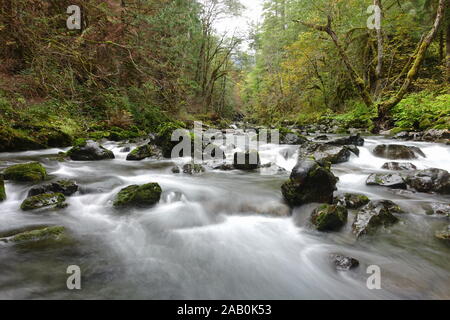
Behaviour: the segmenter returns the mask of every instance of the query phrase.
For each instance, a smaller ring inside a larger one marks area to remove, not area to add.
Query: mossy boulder
[[[184,174],[188,174],[190,175],[203,173],[206,171],[204,167],[202,165],[193,163],[188,163],[183,166],[183,172]]]
[[[345,195],[339,196],[334,199],[334,204],[342,205],[348,209],[358,209],[365,205],[367,205],[370,201],[370,200],[367,196],[359,194],[346,193]]]
[[[312,222],[319,231],[337,231],[345,225],[347,221],[348,213],[347,209],[343,206],[337,205],[332,205],[324,204],[313,211],[311,218]]]
[[[292,206],[299,206],[304,204],[316,202],[321,203],[332,203],[333,199],[333,194],[336,189],[338,178],[334,176],[330,169],[330,164],[321,164],[312,160],[303,160],[298,163],[292,172],[289,180],[282,185],[282,193],[287,203]]]
[[[66,153],[72,160],[77,161],[94,161],[110,159],[114,159],[115,157],[113,152],[105,148],[98,143],[94,141],[90,140],[78,140],[75,146]]]
[[[70,180],[61,180],[40,186],[36,186],[30,189],[28,196],[29,197],[47,193],[60,193],[66,196],[70,196],[78,191],[79,187],[74,181]]]
[[[249,151],[245,152],[236,152],[234,155],[233,165],[235,169],[240,170],[246,171],[250,171],[258,169],[261,165],[259,153],[256,151]]]
[[[403,212],[399,206],[393,202],[388,200],[380,200],[378,201],[372,201],[360,210],[356,216],[353,225],[353,233],[358,237],[368,234],[373,234],[381,227],[388,227],[400,221],[393,213],[401,213]]]
[[[138,147],[129,153],[127,157],[127,161],[140,161],[157,155],[157,151],[155,147],[149,144],[146,145]]]
[[[427,157],[420,148],[412,146],[394,145],[389,145],[383,144],[375,147],[373,154],[378,157],[387,159],[396,160],[401,160],[418,159],[420,155],[420,157]]]
[[[21,209],[25,211],[29,211],[37,209],[46,208],[63,208],[68,205],[65,202],[66,199],[64,195],[60,193],[45,193],[47,194],[42,194],[30,197],[24,200],[21,205]]]
[[[16,243],[26,242],[33,241],[39,241],[51,239],[54,240],[60,240],[64,235],[66,231],[64,227],[60,226],[54,226],[50,227],[46,227],[29,231],[27,231],[14,235],[7,240]]]
[[[132,185],[125,188],[120,191],[116,197],[114,203],[114,207],[147,207],[152,206],[156,204],[160,201],[162,190],[159,184],[155,183],[151,183],[143,185]]]
[[[6,200],[6,193],[5,188],[4,181],[0,176],[0,202]]]
[[[371,174],[366,181],[366,184],[370,186],[380,186],[389,188],[394,189],[401,189],[406,190],[407,188],[406,182],[405,180],[401,175],[397,174]]]
[[[172,136],[175,130],[185,129],[178,123],[166,123],[160,127],[155,137],[155,144],[160,147],[162,151],[163,157],[167,158],[171,158],[172,154],[172,150],[176,147],[181,140],[177,141],[172,141]],[[190,156],[189,154],[184,156]]]
[[[29,163],[14,165],[7,168],[3,171],[3,175],[5,180],[10,180],[20,182],[39,182],[44,180],[47,178],[47,174],[46,170],[40,163],[36,162],[31,162],[33,163]]]
[[[23,131],[10,128],[4,126],[0,126],[0,152],[19,151],[34,150],[45,149],[46,145],[37,141],[30,137],[28,132]]]

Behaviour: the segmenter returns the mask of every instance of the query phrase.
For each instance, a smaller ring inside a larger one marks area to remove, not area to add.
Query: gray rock
[[[406,182],[408,186],[415,189],[420,192],[428,193],[430,192],[434,192],[442,194],[450,194],[450,176],[449,172],[444,170],[438,169],[430,169],[418,171],[410,175],[406,178]]]
[[[426,211],[427,215],[434,215],[450,217],[450,203],[445,204],[443,203],[429,203],[424,206],[424,208]]]
[[[396,171],[408,171],[417,170],[417,168],[414,164],[410,163],[409,163],[389,162],[387,163],[385,163],[382,167],[382,169]]]
[[[343,255],[335,254],[336,255],[332,255],[332,260],[337,270],[344,271],[348,271],[352,269],[356,268],[359,266],[359,262],[357,259]]]
[[[418,159],[420,155],[422,158],[427,156],[418,148],[413,146],[393,145],[386,145],[384,144],[376,146],[373,152],[374,155],[381,158],[396,160],[404,159],[405,160],[414,159]]]
[[[372,201],[360,210],[355,218],[353,225],[353,233],[358,237],[368,234],[373,234],[381,227],[388,227],[400,221],[393,213],[402,213],[401,208],[393,202],[388,200],[381,200],[379,201]]]
[[[345,195],[339,196],[334,199],[334,203],[345,207],[348,209],[358,209],[367,204],[371,201],[370,200],[367,196],[364,195],[347,193]]]
[[[342,146],[347,145],[360,146],[364,146],[365,140],[362,138],[361,138],[360,134],[355,134],[357,135],[352,135],[348,137],[344,137],[338,138],[333,139],[327,142],[326,143],[330,145],[338,145]]]
[[[372,186],[378,186],[387,187],[393,189],[407,189],[407,187],[406,183],[404,179],[401,175],[397,174],[373,174],[368,177],[368,178],[366,182],[367,185]]]

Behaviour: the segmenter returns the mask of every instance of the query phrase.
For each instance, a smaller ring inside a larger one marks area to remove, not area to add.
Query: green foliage
[[[396,127],[409,130],[425,130],[430,128],[443,129],[450,129],[450,94],[446,93],[441,93],[441,94],[428,91],[422,91],[422,92],[410,94],[393,109],[393,116]]]

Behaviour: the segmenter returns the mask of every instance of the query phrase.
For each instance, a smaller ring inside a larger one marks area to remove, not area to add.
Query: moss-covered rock
[[[311,216],[311,221],[319,231],[336,231],[343,227],[347,223],[348,212],[346,208],[342,206],[338,205],[331,205],[325,204],[314,210]]]
[[[31,137],[29,133],[25,131],[9,128],[4,126],[0,126],[0,152],[17,151],[35,150],[44,149],[46,145],[37,141]]]
[[[75,161],[94,161],[110,159],[114,159],[115,157],[113,152],[105,148],[98,143],[91,140],[78,140],[75,146],[66,153],[70,158]]]
[[[47,177],[47,173],[45,168],[41,164],[37,162],[32,162],[34,163],[29,163],[14,165],[7,168],[3,171],[3,175],[5,180],[9,180],[21,182],[37,182],[45,180]]]
[[[348,209],[358,209],[365,205],[367,205],[370,201],[370,200],[367,196],[359,194],[346,193],[344,195],[336,197],[334,201],[334,204],[342,205]]]
[[[175,130],[184,129],[180,124],[176,123],[168,122],[170,123],[166,123],[160,127],[155,137],[155,144],[161,148],[163,156],[166,158],[171,158],[172,154],[172,150],[178,145],[179,141],[172,141],[172,136]],[[189,154],[184,156],[190,156]]]
[[[3,178],[0,177],[0,202],[5,200],[6,198],[6,194],[4,182]]]
[[[234,155],[233,165],[235,169],[239,170],[248,171],[254,170],[259,168],[261,164],[259,153],[256,151],[249,151],[245,152],[236,152]]]
[[[54,226],[52,227],[47,227],[30,231],[23,232],[15,235],[10,238],[9,241],[17,243],[32,241],[40,241],[50,239],[55,240],[59,240],[64,236],[65,232],[65,228],[61,226]]]
[[[56,208],[62,208],[67,206],[65,202],[66,199],[64,195],[60,193],[45,193],[47,194],[42,194],[30,197],[23,201],[21,205],[21,209],[25,211],[29,211],[42,208],[49,208],[47,207]]]
[[[49,184],[42,185],[31,188],[27,196],[30,197],[42,194],[49,193],[60,193],[66,196],[70,196],[78,191],[79,187],[74,181],[70,180],[58,180],[60,181],[53,182]]]
[[[114,204],[115,207],[146,207],[151,206],[156,204],[160,201],[162,190],[159,184],[155,183],[149,183],[141,186],[137,185],[132,185],[125,188],[120,191],[116,197]]]
[[[205,168],[201,165],[193,163],[188,163],[190,164],[185,164],[183,167],[183,172],[184,174],[188,174],[190,175],[203,173],[206,171]]]
[[[440,240],[446,242],[444,243],[450,244],[450,225],[444,229],[444,230],[436,232],[435,235],[436,238]]]
[[[303,160],[298,163],[292,172],[289,180],[282,185],[282,193],[287,203],[292,206],[299,206],[304,204],[316,202],[321,203],[332,203],[333,199],[333,194],[336,189],[338,178],[334,176],[330,169],[330,164],[321,164],[313,160]]]
[[[146,145],[138,147],[128,154],[127,159],[127,161],[138,161],[158,155],[158,153],[155,146],[153,146],[149,144]]]
[[[388,200],[380,200],[378,201],[372,201],[360,210],[355,218],[353,225],[353,233],[358,237],[367,234],[373,234],[381,227],[388,227],[400,221],[393,213],[401,213],[403,212],[399,206],[393,202]]]

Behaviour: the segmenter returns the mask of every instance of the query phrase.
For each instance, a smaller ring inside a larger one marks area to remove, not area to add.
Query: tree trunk
[[[450,9],[448,9],[447,12],[447,17],[446,44],[446,69],[447,75],[446,73],[447,81],[449,81],[450,83],[450,13]]]
[[[375,97],[377,98],[381,92],[382,88],[382,75],[383,71],[384,49],[384,44],[383,33],[381,24],[383,15],[382,12],[382,5],[381,0],[374,0],[374,5],[378,6],[380,9],[381,14],[380,19],[380,26],[376,28],[377,38],[377,64],[375,72]]]

